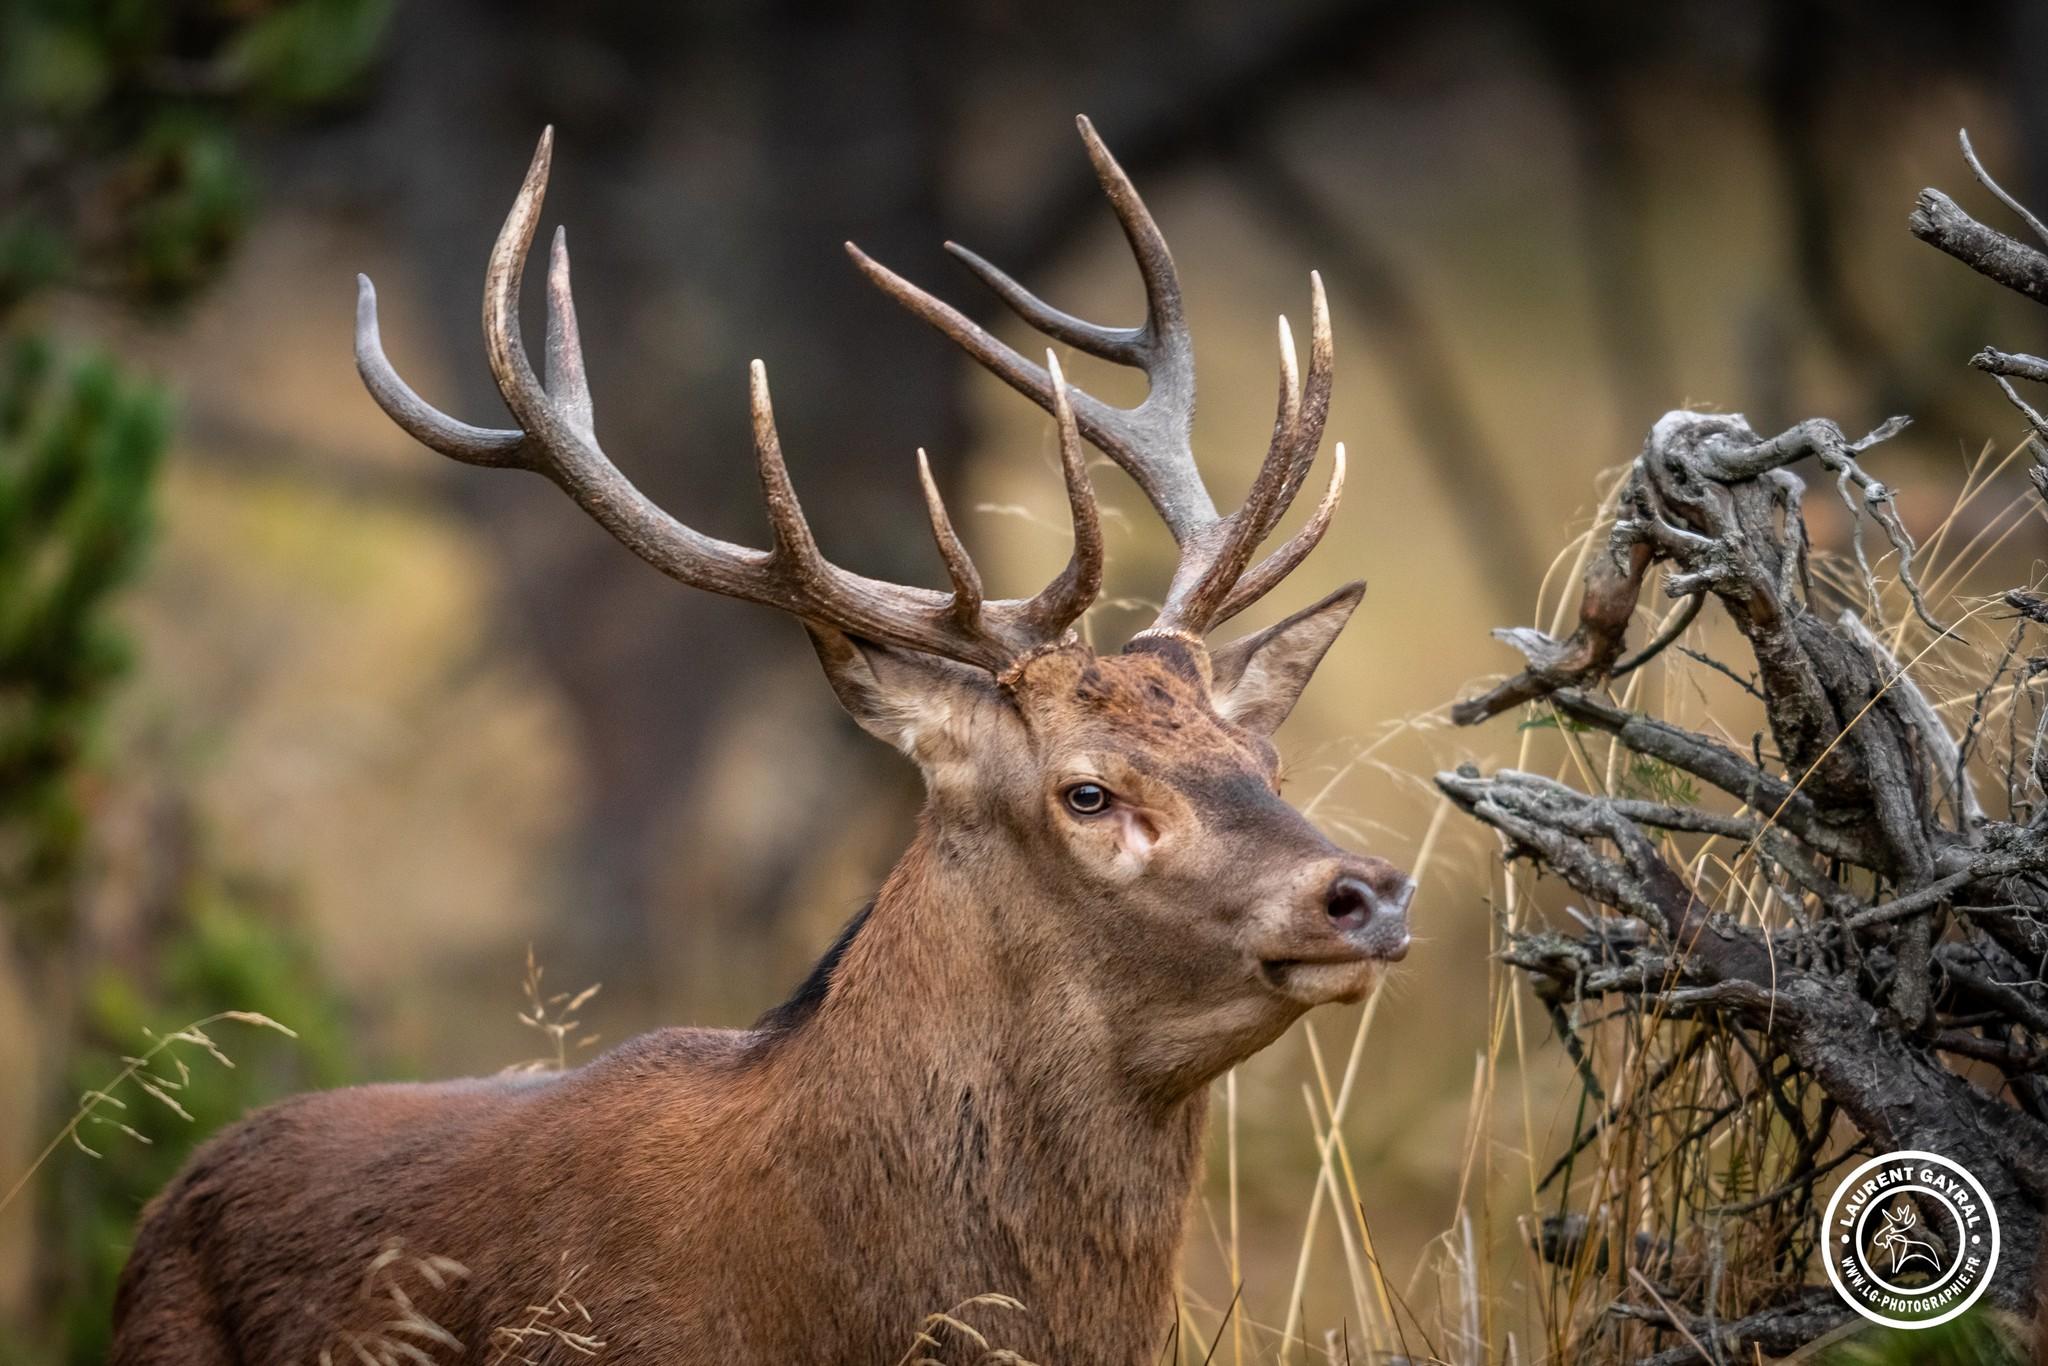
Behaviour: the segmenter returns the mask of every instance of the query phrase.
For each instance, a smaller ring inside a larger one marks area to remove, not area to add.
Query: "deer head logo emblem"
[[[1916,1259],[1926,1261],[1931,1268],[1939,1271],[1940,1261],[1933,1244],[1909,1236],[1919,1221],[1917,1211],[1909,1201],[1902,1200],[1885,1214],[1879,1228],[1872,1239],[1872,1249],[1888,1252],[1891,1259],[1891,1274],[1897,1275]]]

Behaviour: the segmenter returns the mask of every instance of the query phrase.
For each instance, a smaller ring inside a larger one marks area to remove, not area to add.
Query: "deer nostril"
[[[1369,886],[1358,878],[1341,875],[1332,885],[1326,897],[1326,911],[1333,924],[1341,931],[1362,928],[1373,916],[1378,900]]]
[[[1414,881],[1387,868],[1385,875],[1371,878],[1353,873],[1340,874],[1330,885],[1325,897],[1325,908],[1331,927],[1343,935],[1353,946],[1369,956],[1394,961],[1405,957],[1410,944],[1406,911],[1414,892]]]

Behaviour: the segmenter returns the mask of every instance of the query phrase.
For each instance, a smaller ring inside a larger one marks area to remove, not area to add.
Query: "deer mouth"
[[[1376,983],[1383,960],[1380,956],[1355,949],[1340,955],[1263,959],[1260,964],[1261,975],[1268,987],[1292,1001],[1308,1006],[1335,1003],[1354,1003],[1365,998]]]

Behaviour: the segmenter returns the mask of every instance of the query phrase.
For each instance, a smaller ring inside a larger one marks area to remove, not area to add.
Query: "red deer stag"
[[[1340,850],[1279,797],[1274,732],[1362,596],[1356,583],[1280,623],[1211,650],[1202,637],[1274,588],[1325,534],[1342,488],[1341,446],[1325,496],[1304,528],[1263,559],[1253,558],[1301,487],[1320,443],[1332,385],[1332,340],[1319,281],[1305,379],[1282,321],[1279,405],[1269,450],[1241,508],[1220,516],[1191,456],[1194,363],[1177,275],[1161,233],[1085,119],[1081,136],[1143,273],[1147,316],[1133,329],[1103,327],[1054,310],[976,256],[953,249],[1025,321],[1076,350],[1143,371],[1150,393],[1128,410],[1089,396],[849,246],[874,282],[1055,415],[1073,531],[1072,560],[1046,588],[1021,601],[989,598],[920,457],[919,472],[950,592],[876,582],[826,561],[806,525],[780,451],[762,364],[750,367],[754,443],[773,540],[765,552],[709,538],[651,504],[599,450],[560,234],[551,247],[544,373],[536,377],[521,339],[517,297],[550,166],[546,134],[489,259],[483,315],[489,364],[518,429],[474,428],[425,405],[385,360],[370,282],[360,281],[356,359],[369,391],[397,425],[443,456],[544,474],[633,552],[681,583],[782,609],[805,623],[835,693],[858,722],[920,765],[929,796],[909,850],[793,997],[748,1030],[668,1029],[563,1074],[349,1089],[300,1097],[259,1112],[209,1142],[147,1211],[117,1298],[117,1366],[384,1360],[490,1363],[568,1267],[607,1361],[625,1364],[898,1362],[927,1314],[989,1291],[1025,1302],[998,1327],[1003,1345],[1047,1366],[1155,1361],[1173,1321],[1178,1252],[1201,1163],[1208,1084],[1320,1003],[1359,1000],[1406,947],[1411,880],[1386,862]],[[1099,590],[1104,552],[1081,437],[1132,475],[1181,547],[1159,618],[1116,655],[1097,655],[1070,631]],[[467,1276],[410,1295],[411,1310],[432,1320],[390,1358],[352,1355],[381,1311],[364,1300],[365,1268],[394,1243],[461,1262]],[[942,1330],[926,1357],[975,1361],[981,1349]]]

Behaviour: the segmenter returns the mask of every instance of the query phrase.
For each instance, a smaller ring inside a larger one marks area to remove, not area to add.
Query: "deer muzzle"
[[[1412,943],[1406,913],[1414,892],[1414,881],[1382,859],[1347,857],[1324,879],[1311,884],[1312,891],[1292,910],[1287,931],[1265,946],[1259,966],[1270,987],[1305,1005],[1361,1000],[1372,988],[1385,964],[1403,959]]]

